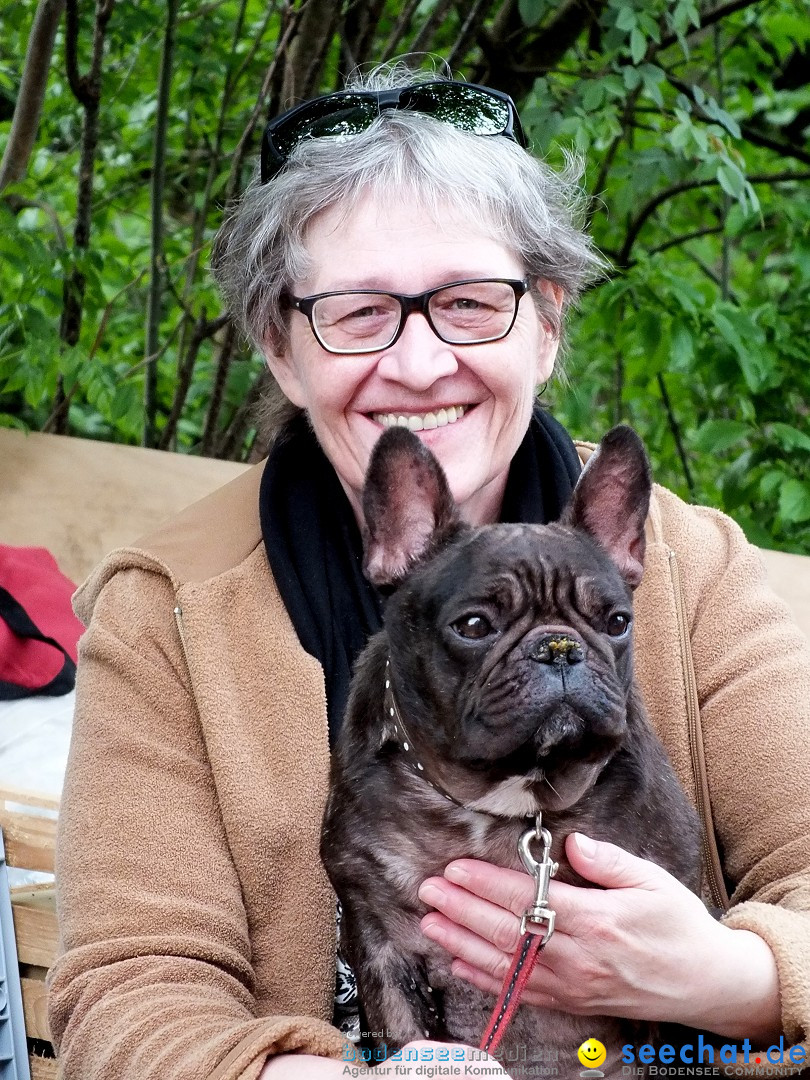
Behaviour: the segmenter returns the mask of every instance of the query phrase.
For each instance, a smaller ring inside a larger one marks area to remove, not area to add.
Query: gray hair
[[[429,218],[441,222],[449,210],[513,251],[524,264],[527,276],[551,283],[561,294],[563,311],[577,300],[584,288],[605,269],[605,263],[579,225],[584,211],[580,162],[571,156],[559,174],[511,140],[500,136],[479,136],[415,111],[384,109],[367,130],[347,138],[303,139],[271,182],[262,185],[257,170],[239,202],[231,208],[214,242],[212,260],[213,273],[231,311],[250,340],[262,351],[270,340],[284,342],[287,331],[282,296],[310,273],[311,261],[306,245],[307,228],[318,213],[337,207],[347,214],[368,194],[382,202],[407,195]],[[349,88],[381,90],[408,85],[419,79],[437,79],[435,73],[416,74],[402,63],[382,65],[363,78],[353,78]],[[273,380],[264,418],[276,427],[294,411]],[[531,292],[541,315],[558,337],[562,333],[561,319],[555,304],[536,288]]]

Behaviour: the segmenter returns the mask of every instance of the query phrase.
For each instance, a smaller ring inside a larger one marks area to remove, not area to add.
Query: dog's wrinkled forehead
[[[630,602],[630,590],[612,560],[588,535],[576,529],[555,524],[549,526],[499,524],[472,530],[453,540],[415,570],[401,587],[403,605],[423,610],[429,619],[449,617],[466,607],[484,606],[516,616],[525,612],[546,619],[574,610],[585,616],[603,611],[608,606]]]

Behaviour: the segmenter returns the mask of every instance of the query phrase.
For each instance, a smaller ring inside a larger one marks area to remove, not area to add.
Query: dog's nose
[[[548,634],[539,639],[533,647],[530,655],[532,659],[542,663],[561,665],[571,665],[584,661],[584,651],[580,642],[570,636],[563,634]]]

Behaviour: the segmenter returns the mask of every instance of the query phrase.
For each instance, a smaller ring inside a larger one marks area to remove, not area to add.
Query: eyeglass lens
[[[378,114],[377,101],[358,94],[347,93],[339,97],[335,95],[321,99],[317,99],[277,130],[274,136],[274,141],[279,151],[286,156],[306,137],[352,136],[368,128]]]
[[[410,108],[478,135],[500,134],[508,127],[509,113],[508,104],[479,89],[449,84],[430,84],[404,89],[399,96],[400,107]],[[348,137],[367,129],[381,112],[376,96],[348,92],[314,100],[275,131],[274,140],[277,149],[287,157],[303,138]]]
[[[406,100],[408,107],[433,116],[437,119],[452,123],[456,128],[478,135],[500,134],[508,127],[509,109],[506,103],[478,89],[451,84],[430,84],[423,87],[414,87],[407,92]]]
[[[427,303],[430,321],[436,334],[446,343],[467,344],[495,340],[507,334],[514,320],[517,300],[513,287],[505,282],[490,282],[451,285],[434,292]],[[402,307],[397,297],[382,293],[358,292],[326,296],[318,299],[311,310],[313,327],[324,346],[337,352],[370,351],[387,347],[397,336],[402,316]]]

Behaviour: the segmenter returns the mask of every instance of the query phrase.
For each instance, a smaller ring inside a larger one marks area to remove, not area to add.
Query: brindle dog
[[[546,526],[501,524],[475,528],[462,522],[437,460],[415,435],[400,427],[384,432],[372,456],[364,488],[365,574],[377,587],[394,591],[386,603],[385,628],[371,640],[357,665],[346,717],[335,751],[321,846],[322,859],[343,907],[342,946],[355,971],[368,1031],[386,1033],[372,1044],[393,1049],[423,1037],[478,1045],[495,998],[451,976],[449,955],[421,934],[419,922],[429,909],[416,897],[421,882],[458,858],[473,858],[520,870],[517,841],[539,810],[553,838],[552,857],[560,863],[557,880],[586,886],[566,862],[563,841],[574,829],[615,844],[663,866],[695,892],[699,886],[699,824],[649,723],[632,673],[632,591],[641,581],[651,479],[642,442],[629,427],[609,431],[587,464],[561,521]],[[651,1026],[615,1018],[583,1017],[521,1005],[501,1047],[504,1063],[517,1077],[534,1063],[554,1063],[560,1076],[578,1076],[577,1047],[588,1038],[597,1038],[609,1049],[604,1074],[621,1074],[620,1046],[649,1040]]]

